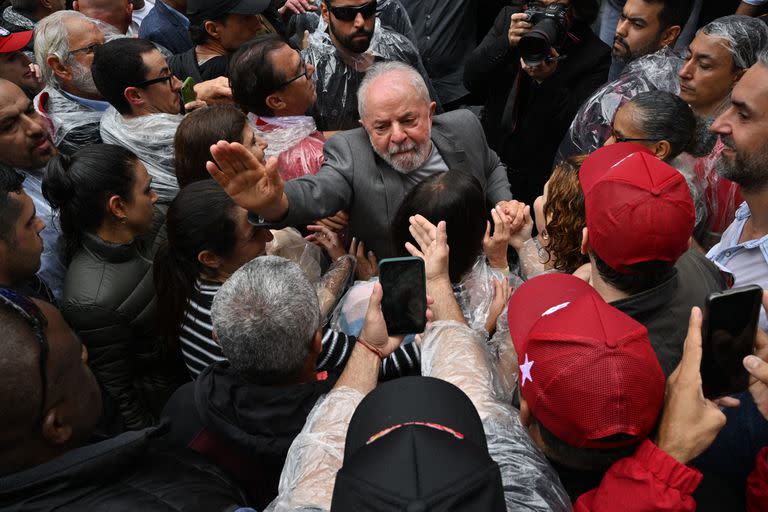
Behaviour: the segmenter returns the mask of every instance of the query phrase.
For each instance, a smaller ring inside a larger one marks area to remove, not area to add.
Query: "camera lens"
[[[549,35],[545,32],[535,28],[523,36],[518,43],[518,49],[525,64],[529,66],[535,66],[544,62],[548,55],[551,45]]]

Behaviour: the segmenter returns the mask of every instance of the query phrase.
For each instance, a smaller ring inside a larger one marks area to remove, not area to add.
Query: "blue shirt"
[[[139,31],[139,37],[161,45],[174,54],[180,54],[192,48],[193,44],[188,31],[189,21],[183,14],[168,6],[161,0],[159,0],[142,21]]]
[[[751,214],[750,209],[745,201],[737,210],[734,222],[725,230],[719,243],[710,249],[706,256],[715,263],[730,272],[734,277],[734,287],[750,284],[757,284],[764,289],[768,288],[768,234],[759,239],[751,240],[739,243],[744,227]],[[760,316],[760,327],[764,330],[768,330],[768,323],[765,312],[761,307]]]
[[[35,206],[37,216],[47,225],[40,235],[44,245],[41,257],[41,267],[37,274],[50,288],[57,300],[61,299],[63,291],[66,268],[64,262],[64,254],[63,241],[61,237],[61,232],[58,226],[54,226],[52,210],[50,205],[43,195],[41,190],[43,174],[43,170],[18,170],[26,176],[23,186],[24,191],[32,200]]]

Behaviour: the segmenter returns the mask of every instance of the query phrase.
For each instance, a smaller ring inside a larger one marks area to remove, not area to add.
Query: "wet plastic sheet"
[[[152,114],[131,118],[125,118],[111,106],[104,113],[101,123],[101,135],[104,143],[120,145],[132,151],[145,165],[149,174],[153,178],[152,187],[158,194],[158,202],[162,204],[169,204],[177,194],[179,189],[174,167],[174,137],[179,124],[184,117],[179,114]]]
[[[309,174],[316,174],[324,161],[323,149],[326,138],[317,129],[316,123],[310,116],[259,117],[249,114],[248,118],[253,130],[269,144],[264,154],[267,158],[275,156],[278,160],[278,167],[281,177],[287,181]]]
[[[34,104],[36,110],[45,118],[49,120],[54,144],[62,153],[70,155],[83,147],[101,142],[99,127],[103,112],[94,110],[66,97],[57,89],[53,87],[46,87],[35,97]]]

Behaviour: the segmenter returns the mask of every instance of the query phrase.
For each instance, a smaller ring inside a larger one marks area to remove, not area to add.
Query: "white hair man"
[[[48,120],[55,144],[63,154],[71,154],[86,145],[100,143],[99,124],[103,113],[109,106],[96,88],[91,75],[91,69],[95,48],[104,43],[104,35],[95,22],[79,12],[71,11],[59,11],[42,20],[36,27],[34,36],[36,60],[40,66],[45,88],[34,100],[35,108]]]
[[[241,145],[221,142],[211,150],[219,165],[209,163],[208,170],[238,204],[264,220],[282,225],[296,225],[332,215],[341,209],[349,212],[351,233],[380,258],[393,256],[390,228],[396,212],[407,192],[414,186],[429,176],[450,170],[470,173],[481,182],[490,206],[511,200],[512,196],[504,165],[488,146],[478,119],[470,111],[460,110],[434,116],[436,105],[430,101],[424,81],[414,68],[398,62],[378,63],[370,69],[360,87],[358,97],[362,128],[336,134],[327,141],[324,151],[325,162],[316,175],[302,177],[284,184],[277,173],[275,161],[270,160],[265,165],[255,160]]]

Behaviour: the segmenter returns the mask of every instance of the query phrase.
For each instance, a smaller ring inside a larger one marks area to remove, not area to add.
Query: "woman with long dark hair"
[[[152,260],[163,218],[162,212],[154,207],[158,195],[151,188],[152,180],[142,162],[127,149],[115,145],[100,144],[85,147],[71,156],[59,155],[49,162],[41,189],[57,215],[69,262],[61,308],[63,315],[80,336],[90,353],[90,364],[96,376],[118,406],[125,429],[139,429],[153,424],[176,383],[173,363],[162,354],[154,327],[156,304],[152,275]]]

